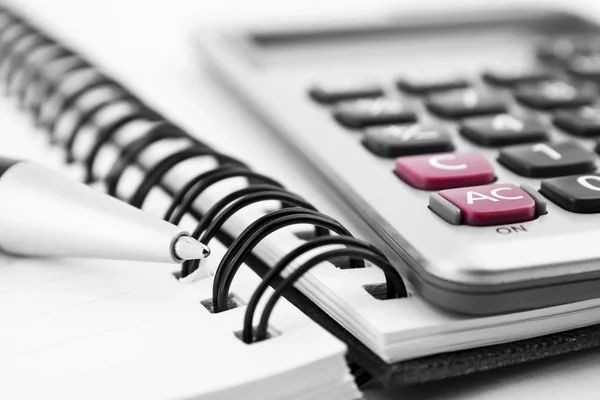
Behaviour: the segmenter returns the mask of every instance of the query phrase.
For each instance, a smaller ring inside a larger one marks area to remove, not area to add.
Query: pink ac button
[[[480,186],[444,190],[430,196],[429,208],[437,214],[451,223],[475,226],[486,226],[529,221],[536,218],[536,209],[540,215],[545,212],[545,206],[533,190],[526,187],[522,188],[512,184],[493,184]]]
[[[492,165],[481,155],[474,153],[444,153],[436,154],[401,157],[396,160],[395,173],[404,181],[414,187],[427,190],[437,190],[468,186],[481,185],[493,182],[495,177]]]

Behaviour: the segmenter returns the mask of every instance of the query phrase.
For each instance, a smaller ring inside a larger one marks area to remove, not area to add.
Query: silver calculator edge
[[[298,149],[301,156],[311,162],[352,208],[389,246],[385,253],[392,256],[401,273],[410,280],[424,298],[443,308],[468,314],[485,315],[517,311],[597,298],[600,288],[600,215],[569,214],[549,201],[547,212],[576,222],[577,227],[564,225],[548,232],[545,217],[512,227],[512,235],[498,233],[497,227],[478,228],[462,226],[460,235],[453,234],[456,227],[434,216],[421,196],[421,208],[402,209],[402,198],[411,194],[414,189],[406,189],[391,172],[386,175],[368,159],[372,156],[361,146],[342,137],[348,133],[336,126],[330,117],[316,109],[304,91],[293,95],[293,90],[303,89],[307,81],[285,83],[262,65],[261,55],[248,44],[252,29],[202,31],[196,38],[211,72],[262,120]],[[384,16],[380,19],[339,24],[337,28],[350,29],[395,26],[399,20]],[[340,171],[361,180],[361,193],[357,193],[350,185],[337,177]],[[535,19],[555,14],[551,11],[521,11],[516,19]],[[274,32],[311,28],[310,24],[305,27],[272,28]],[[331,159],[330,154],[345,153],[346,157]],[[427,17],[422,27],[426,27],[436,19]],[[472,237],[476,245],[468,245],[464,237]],[[323,136],[319,129],[325,126],[331,132]],[[537,189],[540,181],[531,179],[529,183]],[[393,225],[407,227],[401,234]],[[502,20],[503,15],[497,14],[490,18]],[[504,177],[510,182],[511,173],[504,173]],[[420,26],[413,18],[409,25]],[[399,204],[392,204],[391,198],[398,199]],[[320,27],[328,30],[334,24]],[[275,67],[278,60],[269,60]],[[268,31],[261,26],[260,32]]]

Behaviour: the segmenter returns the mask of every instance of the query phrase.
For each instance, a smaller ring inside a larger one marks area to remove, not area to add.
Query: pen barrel
[[[99,192],[49,169],[30,162],[19,162],[5,169],[0,176],[0,250],[10,254],[33,256],[59,256],[164,262],[171,263],[179,261],[174,253],[174,241],[185,232],[176,226],[152,216],[121,201]]]

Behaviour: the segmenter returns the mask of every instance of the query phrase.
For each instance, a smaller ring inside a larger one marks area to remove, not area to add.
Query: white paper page
[[[248,398],[269,398],[256,389],[272,379],[284,383],[289,379],[296,379],[309,394],[312,386],[315,391],[330,384],[343,395],[353,388],[343,362],[344,346],[285,301],[275,311],[272,328],[278,335],[264,342],[248,346],[232,334],[240,329],[244,307],[218,314],[210,314],[199,302],[210,297],[212,282],[210,277],[192,284],[182,285],[170,274],[170,265],[79,260],[46,261],[34,260],[18,260],[13,263],[25,282],[28,276],[34,276],[42,269],[56,273],[53,278],[47,272],[46,280],[7,291],[0,294],[0,343],[0,398],[15,398],[41,393],[51,398],[59,395],[63,398],[139,397],[158,399],[212,394],[209,398],[218,398],[246,388]],[[236,280],[233,290],[237,297],[247,301],[259,279],[245,268]],[[216,245],[214,262],[224,254],[224,247]],[[15,276],[15,270],[0,269],[0,276]],[[90,386],[99,386],[103,381],[111,384],[90,393]],[[338,382],[319,381],[321,375],[337,378]],[[272,392],[281,393],[299,388],[288,383],[291,389],[281,388]],[[329,364],[330,371],[321,370]],[[20,304],[27,297],[30,301]]]

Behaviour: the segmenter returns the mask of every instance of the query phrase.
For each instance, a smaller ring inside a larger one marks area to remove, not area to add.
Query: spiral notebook
[[[371,375],[389,385],[422,382],[485,370],[600,345],[599,327],[590,325],[600,322],[600,299],[508,315],[480,318],[453,315],[430,307],[406,284],[379,250],[353,237],[341,224],[314,209],[308,200],[285,190],[280,183],[250,169],[244,162],[225,155],[168,121],[125,88],[77,54],[51,39],[48,33],[16,16],[13,12],[0,12],[0,77],[9,95],[26,111],[55,146],[56,154],[84,181],[138,207],[161,216],[188,229],[212,247],[217,239],[228,247],[222,256],[213,257],[209,266],[186,263],[177,274],[186,292],[211,310],[215,321],[228,321],[228,339],[244,345],[240,360],[247,354],[264,361],[262,349],[270,343],[289,343],[290,353],[280,349],[279,356],[289,364],[275,364],[267,373],[292,379],[310,361],[293,352],[319,340],[328,345],[309,355],[315,365],[336,364],[338,395],[357,396],[339,357],[345,351],[341,343],[299,314],[281,295],[348,346],[348,361],[358,384]],[[293,332],[295,325],[281,330],[278,318],[295,316],[297,326],[316,333],[303,337]],[[240,387],[239,379],[231,372],[231,387]],[[245,270],[244,262],[260,275],[261,279]],[[177,364],[177,355],[166,354],[169,363]],[[249,312],[260,297],[252,319]],[[180,345],[175,353],[180,354],[186,346]],[[314,388],[326,387],[315,381]]]

